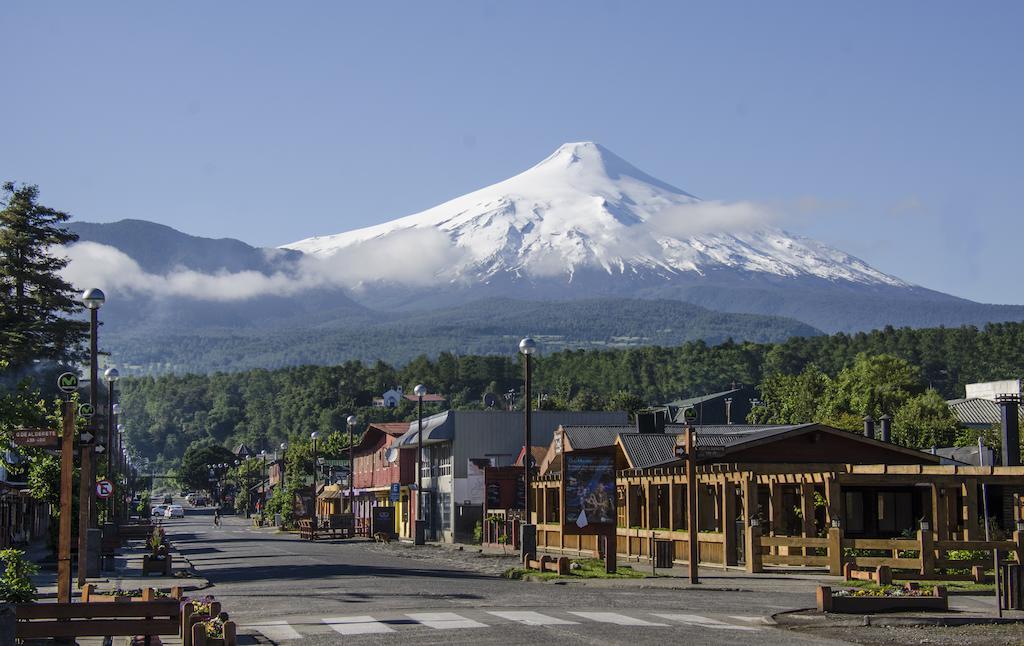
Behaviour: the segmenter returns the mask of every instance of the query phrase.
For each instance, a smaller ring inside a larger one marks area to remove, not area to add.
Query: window
[[[862,533],[864,530],[864,504],[863,493],[858,491],[847,491],[844,496],[845,507],[844,512],[844,526],[846,531],[850,533]]]
[[[440,529],[443,531],[451,531],[451,503],[452,505],[451,493],[438,493],[440,521]]]

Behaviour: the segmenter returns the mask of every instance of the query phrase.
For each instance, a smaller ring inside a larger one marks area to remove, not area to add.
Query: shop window
[[[844,495],[844,528],[847,533],[864,533],[864,502],[863,493],[858,491],[847,491]]]

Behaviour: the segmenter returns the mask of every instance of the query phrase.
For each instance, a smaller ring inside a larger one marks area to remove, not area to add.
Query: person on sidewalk
[[[220,509],[218,506],[215,510],[214,517],[214,523],[215,527],[220,527],[221,524],[221,520]]]

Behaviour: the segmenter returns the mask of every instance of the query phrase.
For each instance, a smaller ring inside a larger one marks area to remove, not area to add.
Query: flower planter
[[[82,602],[129,602],[150,601],[162,598],[180,599],[182,595],[182,590],[180,586],[171,587],[168,593],[162,595],[159,591],[152,588],[144,588],[138,591],[138,594],[116,594],[123,591],[101,592],[97,592],[95,584],[86,584],[83,588],[81,598]]]
[[[215,629],[207,622],[200,622],[192,625],[191,642],[194,646],[237,646],[237,629],[234,622],[229,620],[226,613],[220,613],[218,618],[219,628]],[[215,630],[215,634],[210,633]]]
[[[191,646],[193,643],[193,630],[196,625],[208,620],[219,615],[221,611],[221,603],[208,597],[208,603],[204,603],[197,601],[185,601],[182,605],[180,634],[183,646]]]
[[[868,595],[860,596],[835,596],[829,586],[819,586],[817,590],[817,608],[819,612],[826,612],[850,614],[868,614],[882,612],[905,611],[941,611],[948,610],[948,599],[945,587],[937,585],[930,596],[872,596]]]

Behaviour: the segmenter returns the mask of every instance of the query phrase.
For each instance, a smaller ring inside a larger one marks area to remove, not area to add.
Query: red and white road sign
[[[106,499],[111,496],[114,490],[114,486],[109,480],[101,479],[96,482],[96,496],[101,499]]]

